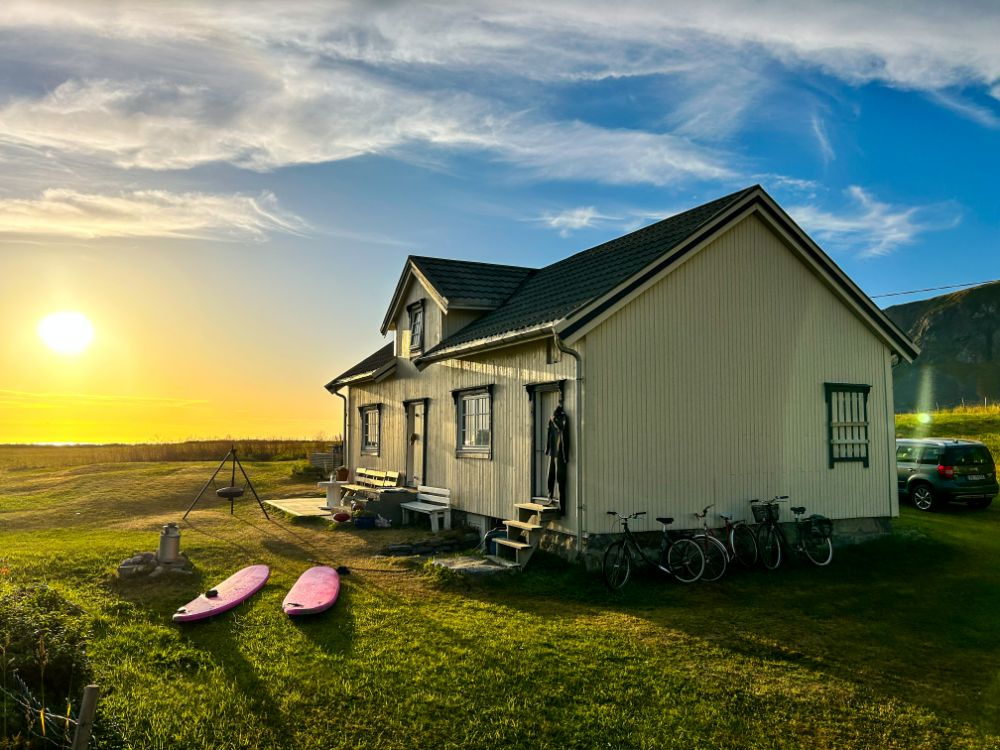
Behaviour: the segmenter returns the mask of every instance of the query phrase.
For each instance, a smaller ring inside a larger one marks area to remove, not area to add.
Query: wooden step
[[[533,545],[508,539],[497,537],[495,537],[492,541],[499,545],[510,547],[516,550],[529,549],[533,547]]]
[[[558,506],[546,506],[535,503],[520,503],[513,506],[516,508],[533,511],[534,512],[547,512],[545,511],[555,512],[559,510]]]
[[[539,524],[515,520],[504,520],[503,523],[508,527],[512,527],[528,531],[540,530],[543,527]]]

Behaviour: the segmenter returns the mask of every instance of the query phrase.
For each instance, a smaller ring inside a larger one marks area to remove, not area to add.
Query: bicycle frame
[[[758,533],[758,538],[765,567],[775,569],[781,565],[782,550],[793,551],[800,557],[804,557],[817,566],[826,566],[832,559],[833,550],[829,535],[824,533],[821,537],[814,535],[811,517],[803,520],[806,508],[794,506],[795,540],[793,545],[777,518],[777,514],[773,515],[768,511],[766,520],[761,523]],[[772,534],[777,547],[774,558],[770,562],[768,555],[763,552],[771,547],[764,541]],[[768,502],[752,501],[760,505],[775,506],[779,503],[788,501],[788,496],[777,496]],[[818,538],[823,540],[818,549],[812,545]]]
[[[660,561],[651,560],[644,552],[641,546],[628,525],[628,518],[626,517],[621,519],[623,533],[623,537],[631,547],[647,564],[655,567],[665,573],[672,575],[672,571],[660,562],[665,560],[666,553],[670,545],[673,540],[665,525],[661,524],[662,528],[660,546]]]
[[[699,546],[688,536],[675,536],[666,528],[673,519],[657,519],[662,525],[658,560],[653,560],[646,554],[629,525],[629,521],[647,514],[643,511],[624,516],[614,511],[608,511],[608,515],[616,516],[622,527],[622,536],[606,548],[602,567],[606,585],[612,590],[617,590],[626,584],[629,578],[633,559],[638,558],[662,573],[672,576],[682,583],[693,583],[701,577],[705,567],[704,556]]]

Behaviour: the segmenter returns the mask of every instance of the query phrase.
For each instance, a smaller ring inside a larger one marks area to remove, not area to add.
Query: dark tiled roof
[[[394,360],[394,343],[390,343],[380,349],[343,373],[325,386],[329,390],[333,389],[345,380],[360,376],[373,374]]]
[[[528,275],[505,303],[443,341],[423,356],[428,357],[445,348],[512,333],[561,320],[578,308],[605,294],[640,271],[668,251],[692,235],[702,226],[754,190],[754,186],[705,204],[577,254]]]
[[[447,299],[450,306],[472,305],[486,307],[496,307],[506,301],[526,277],[533,273],[534,269],[522,267],[417,256],[411,256],[411,260],[440,294]]]

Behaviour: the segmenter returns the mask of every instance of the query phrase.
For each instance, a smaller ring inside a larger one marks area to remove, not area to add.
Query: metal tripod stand
[[[266,518],[270,520],[269,516],[264,506],[237,456],[236,447],[233,445],[209,480],[202,488],[183,516],[182,520],[187,518],[204,493],[213,482],[228,461],[232,461],[231,485],[216,490],[216,494],[220,497],[229,500],[232,514],[234,513],[234,502],[236,498],[241,497],[244,493],[244,488],[235,486],[235,476],[236,468],[239,467],[248,487],[253,494]]]

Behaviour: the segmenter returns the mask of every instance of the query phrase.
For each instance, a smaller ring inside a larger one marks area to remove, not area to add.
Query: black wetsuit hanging
[[[567,503],[566,493],[567,475],[567,469],[569,454],[569,421],[563,407],[558,405],[548,423],[547,439],[545,453],[549,458],[549,463],[547,476],[548,498],[555,498],[554,492],[557,485],[560,511],[560,515],[565,514]]]

